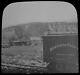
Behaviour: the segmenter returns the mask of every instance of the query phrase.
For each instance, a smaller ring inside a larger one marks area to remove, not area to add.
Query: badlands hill
[[[52,30],[52,31],[58,33],[59,32],[63,33],[61,32],[65,33],[63,32],[77,32],[78,29],[77,26],[78,28],[77,23],[73,23],[61,22],[32,22],[30,23],[24,24],[20,24],[18,25],[5,28],[2,29],[2,41],[3,39],[6,40],[13,40],[28,39],[29,41],[30,37],[36,36],[37,37],[41,37],[39,36],[44,35],[45,32],[48,32]]]

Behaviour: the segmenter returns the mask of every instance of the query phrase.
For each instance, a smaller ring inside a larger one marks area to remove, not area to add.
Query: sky
[[[65,21],[68,22],[77,22],[77,12],[75,8],[72,4],[66,2],[62,2],[56,1],[58,2],[54,1],[56,2],[52,1],[53,2],[45,1],[47,2],[43,1],[42,2],[40,1],[37,1],[33,2],[18,2],[9,4],[7,7],[6,6],[3,12],[2,23],[2,28],[15,25],[19,24],[23,24],[31,22],[56,22],[54,21],[61,22]]]

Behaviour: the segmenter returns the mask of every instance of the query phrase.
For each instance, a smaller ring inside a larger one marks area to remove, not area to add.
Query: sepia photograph
[[[4,73],[19,73],[24,74],[41,73],[54,73],[78,73],[79,71],[79,64],[78,45],[78,23],[77,12],[74,6],[71,4],[67,2],[57,1],[33,1],[29,2],[18,2],[12,3],[6,6],[3,12],[2,19],[2,27],[1,52],[1,72]]]

